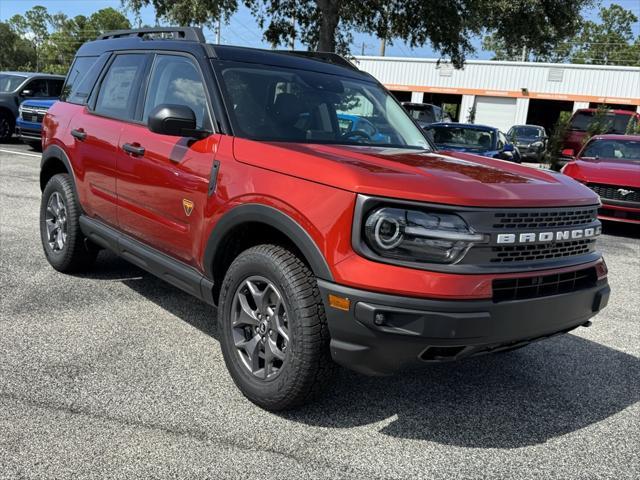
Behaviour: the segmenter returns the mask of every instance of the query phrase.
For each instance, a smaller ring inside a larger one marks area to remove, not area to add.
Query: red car
[[[640,135],[601,135],[594,137],[587,143],[574,160],[563,167],[563,173],[585,184],[599,195],[603,204],[599,211],[599,219],[610,220],[640,224]]]
[[[588,129],[598,109],[592,108],[576,110],[570,119],[568,132],[563,145],[563,156],[572,157],[582,149]],[[631,111],[614,109],[606,111],[606,120],[608,124],[607,134],[625,134],[630,124],[634,127],[640,122],[640,114]]]
[[[411,117],[378,81],[335,54],[269,51],[207,44],[199,28],[166,28],[115,32],[80,47],[60,99],[45,116],[40,184],[42,189],[40,227],[43,250],[50,264],[62,273],[90,268],[100,248],[106,248],[207,303],[216,305],[219,339],[228,370],[243,394],[266,409],[277,410],[298,406],[326,387],[337,363],[367,374],[389,374],[409,365],[445,361],[514,348],[586,325],[608,302],[607,268],[595,244],[602,227],[597,219],[598,198],[589,188],[565,176],[468,153],[439,153]],[[373,124],[379,134],[340,128],[339,115],[356,115]]]

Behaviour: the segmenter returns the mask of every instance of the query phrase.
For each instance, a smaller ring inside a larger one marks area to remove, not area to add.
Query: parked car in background
[[[571,157],[580,151],[584,145],[588,128],[593,121],[597,111],[594,107],[587,109],[580,109],[575,112],[570,119],[568,131],[564,141],[562,155],[565,157]],[[636,125],[640,122],[640,114],[631,111],[623,110],[607,110],[605,117],[607,125],[606,134],[625,134],[630,122]]]
[[[515,144],[522,159],[538,162],[542,161],[546,148],[548,138],[544,127],[535,125],[514,125],[507,133],[507,138]]]
[[[422,128],[424,128],[434,123],[445,122],[452,122],[452,120],[448,113],[443,110],[442,108],[432,104],[424,103],[419,103],[403,102],[402,104],[405,109],[417,122]]]
[[[600,135],[592,138],[573,161],[563,167],[563,173],[585,184],[599,195],[603,205],[599,210],[599,218],[606,220],[620,221],[640,224],[640,135]]]
[[[19,114],[19,107],[22,102],[27,99],[56,99],[60,96],[65,77],[58,75],[53,75],[38,73],[16,72],[0,72],[0,142],[5,141],[12,137],[15,128],[16,120]]]
[[[447,150],[464,152],[521,163],[521,158],[518,150],[505,134],[494,127],[472,124],[448,123],[441,123],[428,126],[425,130],[430,138],[440,150],[447,151]]]
[[[19,115],[16,121],[16,127],[15,132],[20,140],[38,150],[41,150],[41,132],[43,119],[47,111],[56,100],[26,100],[19,106]]]

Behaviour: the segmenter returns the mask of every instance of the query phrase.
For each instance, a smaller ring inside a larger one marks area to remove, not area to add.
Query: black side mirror
[[[150,131],[160,134],[187,137],[193,137],[200,138],[210,133],[197,129],[195,114],[192,109],[184,105],[168,104],[161,104],[154,108],[150,113],[148,117],[148,127]]]
[[[26,97],[32,97],[34,94],[33,90],[27,89],[26,89],[21,92],[21,96]]]

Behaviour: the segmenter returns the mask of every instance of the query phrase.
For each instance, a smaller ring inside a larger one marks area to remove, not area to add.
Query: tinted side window
[[[157,55],[149,83],[143,116],[143,121],[147,121],[149,113],[159,105],[164,104],[185,105],[194,111],[198,128],[205,128],[209,126],[207,111],[206,95],[202,78],[198,69],[192,60],[186,57],[173,55]]]
[[[26,90],[31,91],[31,97],[38,98],[45,97],[49,97],[48,89],[47,80],[43,79],[34,79],[26,84],[23,89],[23,93]]]
[[[61,100],[73,103],[82,103],[87,98],[78,97],[78,88],[82,80],[86,75],[89,70],[95,63],[98,57],[76,57],[68,73],[61,95]]]
[[[127,120],[133,119],[142,77],[146,66],[146,54],[123,54],[116,57],[110,66],[100,85],[94,112],[107,116]]]
[[[48,88],[49,96],[54,97],[59,97],[63,86],[64,81],[62,80],[49,80],[47,81],[48,85]]]

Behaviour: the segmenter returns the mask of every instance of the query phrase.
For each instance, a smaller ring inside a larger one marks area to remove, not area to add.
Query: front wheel
[[[225,277],[220,295],[218,322],[221,329],[221,345],[226,365],[236,385],[248,399],[265,409],[275,411],[290,409],[306,402],[321,392],[337,369],[329,354],[329,336],[324,308],[316,281],[307,266],[290,251],[276,245],[261,245],[245,251],[234,260]]]
[[[0,142],[4,142],[9,141],[12,137],[14,131],[15,125],[15,121],[13,117],[9,113],[0,111]]]

